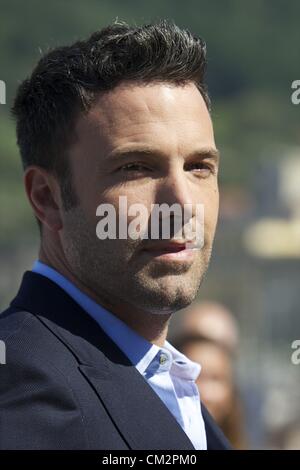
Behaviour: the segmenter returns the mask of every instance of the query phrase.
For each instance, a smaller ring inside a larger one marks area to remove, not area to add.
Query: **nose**
[[[166,175],[159,181],[156,190],[155,204],[167,204],[171,206],[173,204],[178,204],[183,208],[185,204],[193,204],[193,197],[191,185],[186,173],[183,168],[177,167],[170,169]]]
[[[193,189],[191,186],[191,181],[183,168],[177,166],[169,170],[157,183],[155,198],[155,204],[156,208],[153,210],[151,220],[152,228],[154,227],[152,235],[159,232],[159,238],[172,238],[177,233],[182,233],[181,228],[190,220],[194,218],[195,214],[195,197],[193,197]],[[157,207],[161,207],[161,212]],[[166,233],[164,235],[164,229]]]

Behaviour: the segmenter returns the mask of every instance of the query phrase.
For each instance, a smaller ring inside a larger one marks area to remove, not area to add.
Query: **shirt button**
[[[168,358],[167,357],[165,354],[161,354],[159,359],[159,363],[162,365],[166,363]]]

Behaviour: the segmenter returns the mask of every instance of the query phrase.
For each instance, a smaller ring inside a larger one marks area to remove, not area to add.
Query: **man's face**
[[[218,196],[217,175],[218,163],[211,119],[202,96],[193,83],[180,86],[158,83],[148,85],[122,84],[111,91],[100,95],[88,114],[79,118],[76,128],[77,140],[69,152],[74,188],[78,197],[79,205],[63,214],[62,244],[71,270],[82,282],[99,296],[113,303],[127,305],[152,313],[169,313],[184,307],[194,299],[209,262],[218,213]],[[192,208],[199,204],[204,204],[204,245],[202,249],[186,250],[178,254],[167,254],[160,248],[169,240],[136,239],[112,239],[100,240],[95,233],[99,218],[96,214],[97,207],[102,204],[113,204],[118,214],[120,196],[126,196],[128,208],[135,203],[141,203],[151,214],[151,204],[192,204]]]

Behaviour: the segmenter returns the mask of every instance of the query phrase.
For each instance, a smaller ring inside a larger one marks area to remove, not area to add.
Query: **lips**
[[[195,259],[196,255],[197,247],[196,243],[188,242],[182,242],[168,241],[164,242],[160,241],[160,242],[150,244],[143,249],[142,252],[151,262],[168,264],[174,267],[174,262],[178,268],[178,264],[186,265],[185,267],[192,265]]]
[[[145,251],[147,251],[155,253],[176,253],[182,251],[186,249],[186,244],[184,243],[166,243],[164,244],[163,243],[155,245],[145,248]]]

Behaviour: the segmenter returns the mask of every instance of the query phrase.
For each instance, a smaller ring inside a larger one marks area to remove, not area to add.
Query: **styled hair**
[[[114,23],[94,33],[86,40],[78,41],[71,45],[52,49],[40,59],[29,78],[25,79],[20,85],[12,109],[12,113],[16,120],[17,141],[24,169],[31,165],[37,165],[54,173],[61,184],[63,200],[66,208],[71,207],[77,202],[71,184],[71,175],[68,157],[68,148],[75,139],[75,123],[81,113],[87,113],[95,101],[99,93],[111,90],[122,82],[136,82],[140,83],[167,82],[180,85],[189,82],[195,83],[209,110],[210,104],[204,80],[206,64],[206,46],[203,40],[193,35],[187,30],[181,29],[172,22],[162,20],[155,24],[132,27],[124,23]]]

